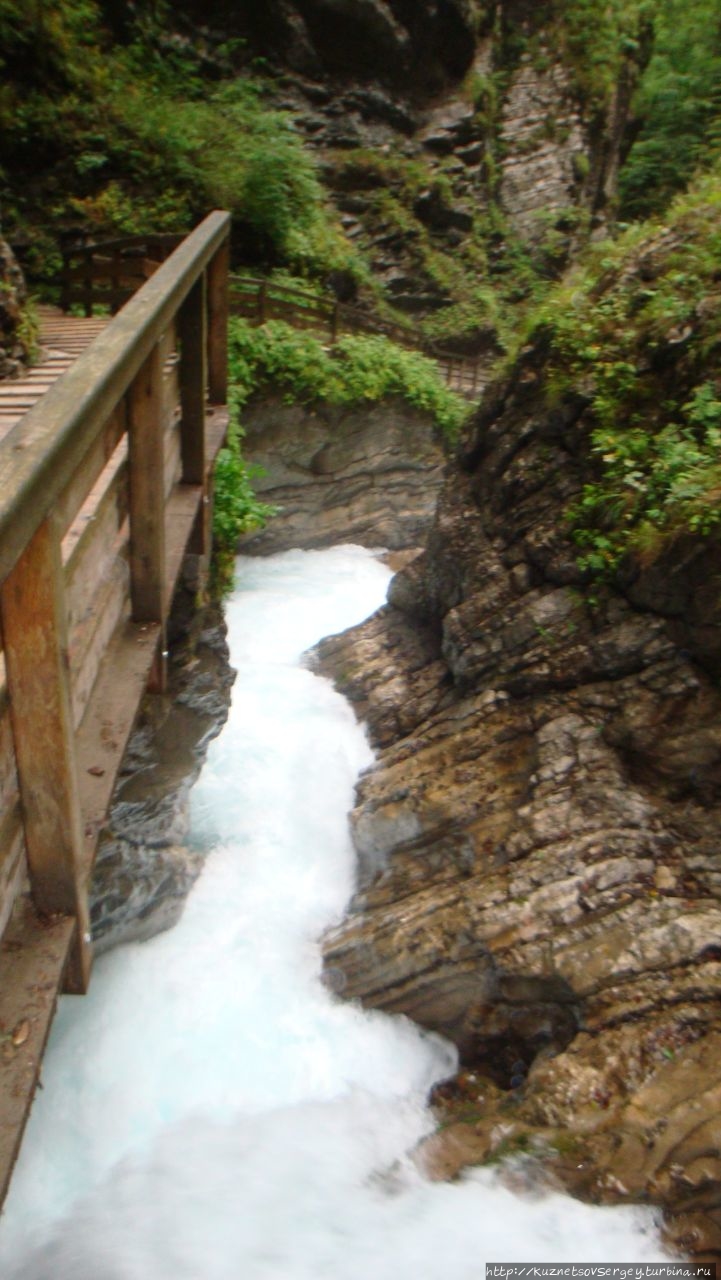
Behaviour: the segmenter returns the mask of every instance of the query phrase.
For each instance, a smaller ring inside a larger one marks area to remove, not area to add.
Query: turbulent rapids
[[[411,1160],[412,1149],[434,1123],[424,1104],[430,1084],[454,1068],[454,1050],[402,1019],[367,1013],[329,993],[320,982],[319,935],[340,917],[353,886],[353,854],[346,821],[357,775],[373,757],[346,701],[302,664],[302,654],[315,641],[359,621],[383,602],[390,572],[369,551],[347,546],[321,552],[288,552],[267,560],[242,560],[228,614],[232,659],[239,672],[230,717],[194,791],[194,841],[206,855],[205,869],[176,928],[147,942],[120,948],[100,959],[86,1000],[63,999],[45,1063],[43,1089],[38,1095],[0,1231],[0,1270],[13,1280],[355,1280],[476,1280],[491,1260],[640,1261],[662,1256],[651,1218],[639,1210],[589,1208],[557,1194],[518,1197],[493,1170],[478,1170],[455,1184],[428,1183]]]

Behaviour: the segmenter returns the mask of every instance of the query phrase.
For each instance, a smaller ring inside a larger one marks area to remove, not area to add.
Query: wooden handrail
[[[174,250],[113,320],[52,316],[42,380],[47,382],[89,331],[99,336],[8,430],[0,444],[0,798],[0,865],[4,871],[0,895],[0,1027],[24,1029],[17,1053],[0,1060],[0,1204],[6,1190],[39,1073],[43,1050],[59,990],[83,993],[89,984],[92,960],[88,883],[128,740],[144,693],[165,689],[168,613],[187,553],[201,583],[209,561],[213,463],[227,435],[227,353],[229,214],[215,211]]]
[[[438,363],[440,372],[449,386],[466,398],[476,399],[479,386],[478,362],[445,350],[431,342],[419,342],[417,333],[406,329],[392,321],[380,320],[346,303],[266,279],[231,274],[230,281],[231,312],[261,326],[271,319],[284,320],[291,324],[305,322],[304,326],[328,334],[332,343],[345,333],[365,333],[388,337],[398,344],[421,352]]]
[[[385,336],[400,345],[419,351],[436,361],[448,385],[471,400],[477,398],[479,383],[478,362],[447,350],[433,341],[419,341],[417,330],[408,329],[393,321],[379,319],[331,295],[321,296],[314,292],[261,277],[235,274],[230,277],[231,307],[232,312],[262,326],[270,319],[279,319],[324,333],[334,342],[345,333],[365,333]],[[180,238],[166,234],[131,236],[79,246],[66,252],[62,275],[62,305],[80,304],[90,316],[95,305],[107,305],[114,308],[133,294],[145,272],[155,269],[155,264],[146,260],[143,251],[156,244],[163,249]]]
[[[230,234],[230,214],[214,211],[190,234],[108,325],[107,329],[0,444],[0,581],[9,574],[23,550],[47,516],[115,405],[120,400],[195,282]]]

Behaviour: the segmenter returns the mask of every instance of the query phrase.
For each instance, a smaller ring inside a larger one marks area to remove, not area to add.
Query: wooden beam
[[[228,319],[229,315],[229,274],[230,252],[229,238],[227,236],[207,266],[208,324],[208,361],[209,397],[212,404],[225,404],[227,400]]]
[[[203,484],[206,472],[205,423],[205,407],[208,359],[207,355],[206,296],[205,277],[201,276],[191,290],[179,311],[181,432],[182,481],[192,484]]]
[[[163,406],[163,365],[159,345],[156,345],[132,384],[128,397],[130,549],[131,595],[133,619],[138,622],[165,622],[165,504]]]
[[[90,934],[87,890],[82,870],[83,836],[68,674],[67,629],[60,541],[52,516],[40,526],[0,591],[8,690],[31,885],[36,908],[43,914],[73,916],[77,925],[67,982],[69,991],[86,991],[91,961]]]

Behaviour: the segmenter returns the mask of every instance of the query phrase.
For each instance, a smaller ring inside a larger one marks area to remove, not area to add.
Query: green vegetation
[[[58,266],[57,237],[66,230],[111,234],[187,229],[212,206],[231,209],[242,241],[267,262],[285,264],[302,273],[340,268],[354,271],[361,266],[329,214],[314,163],[295,132],[290,116],[269,108],[266,85],[250,76],[210,78],[190,43],[167,47],[161,38],[168,9],[161,3],[154,6],[154,21],[130,28],[127,43],[117,44],[105,29],[98,0],[65,0],[51,7],[38,0],[0,0],[0,138],[0,183],[5,233],[32,240],[29,266],[41,275],[50,273]]]
[[[661,210],[672,196],[686,185],[695,168],[711,159],[721,145],[721,10],[716,0],[658,0],[655,8],[655,48],[635,102],[642,127],[621,175],[621,210],[624,217],[648,216]]]
[[[560,46],[564,49],[582,95],[596,112],[606,108],[614,94],[624,67],[634,75],[646,56],[644,50],[650,39],[656,0],[556,0],[555,9]]]
[[[629,552],[646,559],[653,558],[668,541],[684,533],[707,535],[721,522],[721,380],[718,376],[718,357],[721,346],[721,297],[718,265],[721,260],[721,168],[697,181],[688,194],[677,199],[662,223],[635,226],[615,241],[598,245],[582,267],[551,295],[536,317],[530,335],[550,345],[546,385],[551,402],[578,391],[589,399],[590,445],[598,471],[568,515],[582,566],[596,574],[611,575]]]
[[[348,335],[329,348],[316,336],[276,320],[256,329],[241,319],[231,322],[230,363],[234,408],[237,413],[253,392],[264,385],[279,386],[287,402],[322,400],[332,404],[347,405],[378,401],[388,396],[398,395],[415,407],[432,415],[440,431],[452,441],[468,413],[467,404],[446,387],[433,361],[419,353],[399,346],[383,336]]]
[[[230,334],[230,401],[232,425],[229,446],[220,453],[215,472],[214,540],[216,590],[222,592],[231,586],[233,557],[239,536],[263,525],[275,510],[257,499],[253,491],[253,473],[242,458],[242,408],[254,392],[265,387],[279,387],[287,403],[320,400],[333,404],[351,405],[377,401],[398,394],[409,403],[432,415],[438,427],[449,440],[457,434],[469,407],[445,386],[433,362],[416,352],[404,349],[381,336],[346,336],[329,349],[317,337],[275,320],[257,329],[241,319],[233,319]]]
[[[242,430],[236,416],[229,433],[228,444],[217,457],[214,474],[213,535],[213,590],[215,595],[222,595],[232,588],[234,562],[238,540],[242,535],[262,526],[275,514],[275,508],[258,500],[253,489],[254,471],[244,461],[241,450]]]

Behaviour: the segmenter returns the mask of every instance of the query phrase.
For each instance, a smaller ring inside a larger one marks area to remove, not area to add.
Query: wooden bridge
[[[0,385],[0,919],[0,1201],[5,1194],[36,1084],[58,991],[85,992],[92,964],[87,886],[119,766],[143,693],[164,688],[168,610],[186,551],[207,559],[210,547],[210,475],[227,429],[228,214],[215,212],[181,243],[150,244],[133,284],[118,275],[118,293],[136,292],[114,318],[77,318],[46,307],[41,314],[42,359],[25,377]]]
[[[327,337],[332,344],[344,334],[382,335],[405,347],[420,351],[436,362],[441,375],[450,389],[472,401],[479,399],[483,389],[485,367],[480,361],[445,350],[438,343],[420,341],[417,328],[409,329],[391,321],[380,319],[332,297],[271,280],[233,274],[230,278],[230,312],[260,326],[271,320],[280,320]],[[180,236],[167,235],[137,236],[81,246],[66,253],[61,278],[60,301],[64,311],[73,306],[83,310],[87,317],[93,317],[99,305],[118,309],[177,244]]]
[[[358,310],[302,290],[229,274],[229,215],[216,211],[188,236],[129,237],[75,250],[67,257],[59,288],[60,307],[40,308],[41,359],[24,377],[0,383],[0,1204],[5,1195],[36,1085],[58,993],[86,991],[91,967],[88,887],[98,840],[142,694],[164,688],[167,616],[185,554],[209,560],[212,468],[227,431],[227,325],[230,311],[261,324],[276,317],[326,335],[331,342],[346,332],[382,333],[411,347],[416,343],[406,330],[371,319]],[[429,348],[450,386],[473,399],[480,389],[475,363]]]

